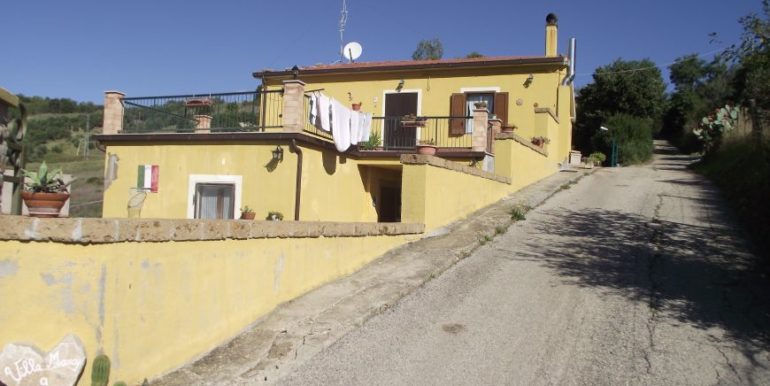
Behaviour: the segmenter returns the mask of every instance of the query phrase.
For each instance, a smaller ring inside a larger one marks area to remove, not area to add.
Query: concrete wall
[[[509,180],[480,170],[431,156],[411,155],[403,155],[402,160],[403,166],[403,198],[402,217],[403,221],[424,223],[428,231],[465,217],[474,211],[498,201],[512,191]]]
[[[554,144],[546,145],[543,149],[532,144],[530,140],[515,134],[500,134],[495,141],[495,170],[497,174],[511,180],[511,192],[515,191],[540,180],[558,171],[559,166],[555,156],[549,154],[548,150]]]
[[[0,340],[0,346],[10,342],[27,342],[47,351],[67,333],[75,333],[85,344],[89,362],[80,384],[88,384],[91,360],[101,351],[113,361],[111,379],[137,384],[145,377],[152,378],[179,366],[239,333],[242,329],[277,306],[331,280],[353,272],[391,248],[418,237],[424,227],[413,224],[362,224],[180,220],[35,219],[16,216],[0,216]]]

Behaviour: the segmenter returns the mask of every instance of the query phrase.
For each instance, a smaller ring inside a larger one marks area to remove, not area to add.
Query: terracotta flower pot
[[[418,144],[416,148],[417,149],[417,153],[423,155],[435,155],[437,150],[437,146],[432,145],[428,145]]]
[[[61,209],[69,198],[70,194],[68,193],[54,193],[38,192],[22,191],[22,198],[28,209],[30,217],[42,217],[49,218],[58,217]]]
[[[254,220],[256,215],[256,213],[254,212],[242,212],[241,215],[241,219],[246,220]]]

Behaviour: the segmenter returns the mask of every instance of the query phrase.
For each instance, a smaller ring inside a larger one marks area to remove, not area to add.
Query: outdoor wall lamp
[[[403,79],[401,79],[398,84],[396,88],[396,91],[400,92],[403,88],[405,83],[405,80]]]
[[[279,146],[278,146],[273,150],[272,151],[272,160],[277,162],[281,162],[283,159],[283,149]]]
[[[529,75],[526,79],[523,85],[524,85],[525,88],[528,88],[531,84],[533,82],[534,78],[533,74],[529,74]]]

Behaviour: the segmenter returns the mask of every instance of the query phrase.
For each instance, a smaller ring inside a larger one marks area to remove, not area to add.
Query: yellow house
[[[432,228],[445,224],[554,172],[568,159],[575,106],[571,56],[557,55],[557,19],[552,13],[547,19],[544,56],[515,56],[415,61],[359,62],[256,71],[253,76],[262,82],[255,92],[128,98],[117,92],[106,92],[104,134],[97,138],[106,146],[107,187],[104,194],[103,217],[186,218],[238,218],[247,205],[261,220],[278,211],[286,220],[370,222],[421,222]],[[319,94],[371,116],[369,142],[354,144],[343,151],[334,145],[335,136],[319,128],[319,114],[310,122],[311,101]],[[449,161],[465,169],[480,170],[487,181],[495,181],[492,188],[473,181],[462,182],[451,194],[430,190],[439,185],[444,192],[463,180],[454,174],[432,177],[412,165],[438,164],[408,157],[421,143],[435,144],[438,163]],[[433,218],[432,205],[443,215]]]

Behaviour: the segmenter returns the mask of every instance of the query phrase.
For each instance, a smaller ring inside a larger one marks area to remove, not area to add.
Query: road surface
[[[387,312],[376,317],[302,365],[280,383],[292,385],[553,385],[655,385],[770,384],[770,281],[758,258],[752,255],[712,184],[685,167],[691,160],[658,143],[654,162],[646,166],[603,169],[566,188],[499,236]]]

